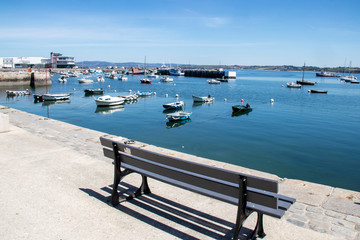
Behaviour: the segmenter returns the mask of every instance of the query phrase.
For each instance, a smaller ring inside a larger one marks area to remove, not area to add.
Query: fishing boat
[[[347,82],[351,82],[355,80],[356,82],[357,78],[358,77],[351,75],[346,76],[340,77],[340,80]]]
[[[18,91],[6,90],[6,92],[7,96],[17,96],[30,95],[30,91],[27,89],[22,91]]]
[[[180,102],[176,102],[165,104],[162,106],[167,110],[176,109],[180,109],[184,106],[184,102],[182,101],[178,101]]]
[[[298,84],[305,85],[315,85],[315,82],[308,81],[304,80],[305,67],[305,63],[304,62],[303,71],[302,80],[300,81],[295,82]]]
[[[169,74],[175,76],[184,76],[184,71],[183,73],[181,69],[169,69]]]
[[[85,94],[91,95],[92,94],[103,94],[104,90],[101,88],[97,88],[99,89],[86,89],[84,90]]]
[[[144,84],[151,84],[152,82],[152,81],[146,78],[142,79],[139,81]]]
[[[340,75],[333,74],[328,72],[322,71],[320,73],[316,73],[316,77],[340,77]]]
[[[232,110],[235,112],[248,112],[252,111],[252,109],[249,104],[245,104],[247,105],[236,105],[232,106]]]
[[[209,96],[211,95],[205,96],[207,97],[202,97],[193,95],[192,98],[193,96],[193,101],[196,102],[211,102],[216,98]]]
[[[104,106],[111,106],[123,104],[125,102],[124,98],[120,97],[113,97],[109,95],[104,95],[106,96],[102,96],[94,100],[99,107]]]
[[[171,78],[168,76],[164,76],[161,78],[161,82],[173,82],[173,78]]]
[[[189,119],[192,113],[193,112],[179,111],[177,112],[171,113],[166,115],[166,118],[170,121],[176,121]]]
[[[152,73],[147,74],[147,77],[150,78],[157,78],[160,76],[156,75],[154,75],[156,74],[152,72]]]
[[[93,80],[85,78],[82,78],[77,81],[81,84],[84,84],[93,83]]]
[[[220,81],[213,79],[209,80],[206,81],[210,84],[220,84]]]
[[[53,101],[62,100],[66,100],[70,98],[70,94],[43,94],[42,97],[43,100],[46,101]]]
[[[287,87],[290,88],[301,88],[301,84],[298,84],[293,82],[289,82],[288,84],[287,82]]]
[[[312,89],[307,91],[310,93],[318,93],[325,94],[329,91],[321,90],[314,90]]]

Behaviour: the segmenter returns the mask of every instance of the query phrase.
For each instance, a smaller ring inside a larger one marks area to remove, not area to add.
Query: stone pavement
[[[156,239],[229,239],[236,214],[236,207],[194,193],[176,188],[153,180],[149,182],[153,194],[124,204],[114,209],[107,204],[107,199],[110,195],[113,172],[111,160],[104,157],[99,140],[100,135],[118,139],[124,138],[114,136],[5,107],[0,106],[0,118],[10,120],[9,131],[2,132],[0,127],[0,185],[2,190],[0,196],[1,206],[0,239]],[[338,188],[297,180],[279,178],[274,175],[156,147],[148,144],[136,142],[137,146],[194,161],[278,180],[282,194],[297,198],[296,202],[281,220],[269,217],[264,218],[266,239],[360,239],[360,193]],[[125,189],[140,185],[140,179],[135,175],[125,178]],[[245,224],[250,229],[255,220],[251,217]]]

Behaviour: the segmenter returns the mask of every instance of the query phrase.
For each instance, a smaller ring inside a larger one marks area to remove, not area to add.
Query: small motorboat
[[[161,82],[173,82],[173,78],[171,78],[168,76],[164,76],[161,78]]]
[[[154,74],[156,73],[151,73],[146,75],[148,76],[146,77],[153,78],[157,78],[160,76],[156,75]]]
[[[129,94],[131,95],[126,95],[122,96],[118,95],[117,97],[119,97],[124,98],[125,102],[129,102],[136,101],[139,96],[136,94]]]
[[[220,81],[213,79],[209,80],[207,80],[208,84],[220,84]]]
[[[104,82],[105,81],[103,76],[102,75],[98,75],[97,78],[97,82]]]
[[[82,84],[93,83],[93,80],[85,78],[82,78],[77,81]]]
[[[68,81],[67,80],[63,74],[59,79],[58,79],[60,83],[64,83]]]
[[[193,96],[193,101],[196,102],[211,102],[216,98],[209,96],[211,95],[209,95],[205,97],[201,97],[193,95],[192,98]]]
[[[163,106],[166,110],[177,109],[181,109],[183,107],[184,103],[183,101],[178,101],[180,102],[176,102],[165,104]]]
[[[36,102],[40,102],[45,101],[43,99],[43,95],[35,94],[32,96],[34,97],[34,101]]]
[[[244,112],[244,113],[252,111],[252,109],[248,103],[245,105],[236,105],[232,106],[233,113],[234,112]]]
[[[297,83],[291,82],[286,84],[288,88],[301,88],[302,85]]]
[[[311,90],[313,89],[307,91],[310,93],[318,93],[327,94],[328,91],[322,90]]]
[[[152,92],[139,92],[139,91],[135,94],[138,95],[139,97],[143,97],[150,96],[152,95]]]
[[[89,95],[96,94],[103,94],[104,90],[101,88],[97,88],[99,89],[86,89],[84,90],[85,94]]]
[[[111,106],[123,104],[125,101],[125,99],[121,97],[114,97],[107,95],[103,96],[102,96],[96,99],[95,100],[96,103],[98,107],[105,106]]]
[[[151,84],[152,82],[152,81],[146,78],[142,79],[139,81],[144,84]]]
[[[126,76],[122,75],[120,76],[119,76],[118,80],[123,81],[127,81],[128,79]]]
[[[18,91],[6,90],[6,93],[8,97],[19,96],[30,95],[30,91],[27,89],[23,91]]]
[[[177,112],[171,113],[166,115],[166,118],[170,121],[176,121],[189,119],[192,113],[193,112],[179,111]]]
[[[46,101],[53,101],[64,100],[68,100],[70,98],[70,94],[43,94],[42,97],[43,100]]]

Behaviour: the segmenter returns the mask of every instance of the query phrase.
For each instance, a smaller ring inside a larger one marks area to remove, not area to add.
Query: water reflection
[[[193,102],[193,106],[192,104],[193,107],[197,107],[205,105],[209,106],[209,105],[213,104],[213,101],[209,102]]]
[[[173,121],[166,122],[166,128],[176,128],[186,124],[192,121],[190,120],[192,119],[185,119],[187,120]]]
[[[244,111],[233,111],[231,116],[234,117],[236,117],[244,115],[248,115],[252,110],[251,108],[250,110]]]
[[[95,111],[95,113],[104,114],[111,114],[115,112],[124,111],[125,109],[124,105],[117,105],[115,106],[101,107],[97,107]]]
[[[64,100],[60,100],[48,101],[44,101],[42,102],[42,106],[48,106],[57,104],[70,103],[70,100],[68,99]]]

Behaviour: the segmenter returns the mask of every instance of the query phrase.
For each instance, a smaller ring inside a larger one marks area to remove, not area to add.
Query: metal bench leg
[[[247,217],[246,212],[246,193],[247,179],[248,178],[239,176],[239,191],[238,198],[239,202],[238,203],[238,208],[236,221],[235,232],[234,230],[233,240],[237,240],[244,221]]]
[[[257,213],[258,217],[257,219],[257,223],[255,228],[252,234],[251,239],[256,239],[257,237],[262,238],[266,236],[265,232],[264,234],[263,223],[263,214],[258,212]]]
[[[142,195],[143,194],[149,194],[151,193],[150,189],[148,185],[147,178],[147,176],[142,175],[142,183],[140,187],[135,193],[135,197],[138,197]]]

